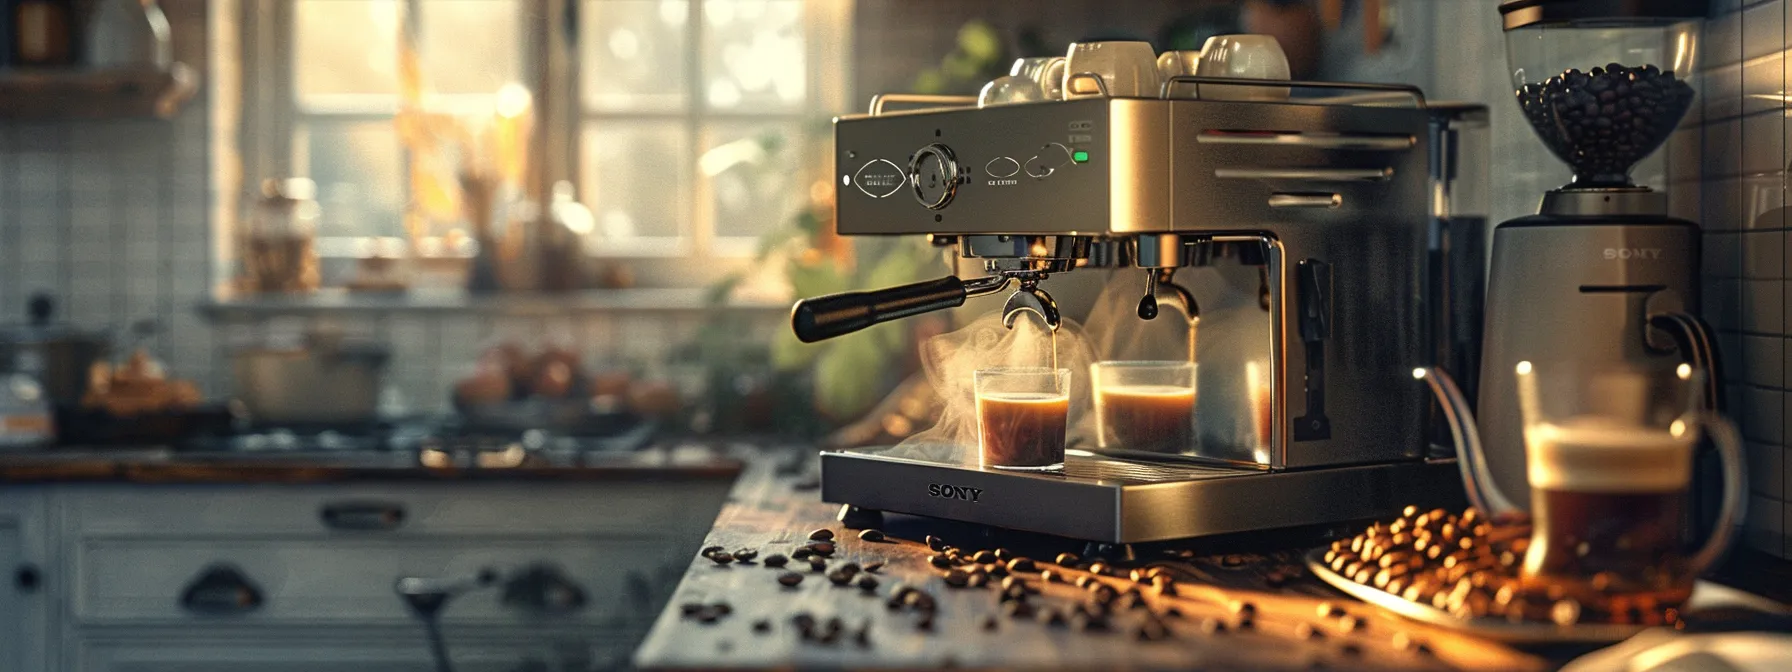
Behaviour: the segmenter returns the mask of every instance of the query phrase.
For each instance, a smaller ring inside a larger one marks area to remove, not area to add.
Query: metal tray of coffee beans
[[[1650,627],[1673,626],[1680,616],[1677,610],[1648,603],[1614,600],[1599,606],[1584,605],[1569,597],[1536,594],[1519,589],[1515,576],[1529,542],[1530,525],[1525,521],[1504,521],[1496,525],[1472,508],[1459,514],[1439,509],[1421,512],[1410,506],[1392,523],[1377,523],[1360,534],[1311,551],[1305,556],[1309,569],[1322,580],[1353,597],[1411,619],[1450,628],[1495,641],[1525,644],[1574,643],[1604,643],[1620,641]],[[1742,606],[1770,613],[1784,613],[1785,606],[1726,587],[1699,581],[1684,609],[1692,612],[1722,606]]]

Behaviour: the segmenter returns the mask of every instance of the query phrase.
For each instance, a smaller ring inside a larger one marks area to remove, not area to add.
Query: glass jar
[[[1500,5],[1506,33],[1506,53],[1514,89],[1523,116],[1545,145],[1572,169],[1574,177],[1568,188],[1633,188],[1630,171],[1663,144],[1695,102],[1694,79],[1704,2],[1686,0],[1620,3],[1579,0],[1511,0]]]
[[[242,261],[246,290],[257,292],[307,292],[319,288],[319,268],[316,246],[316,229],[321,210],[314,198],[315,188],[312,180],[301,178],[263,180],[261,194],[253,208],[246,231]]]

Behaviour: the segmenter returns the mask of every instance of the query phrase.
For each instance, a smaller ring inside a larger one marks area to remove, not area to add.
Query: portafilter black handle
[[[943,278],[878,290],[840,293],[801,300],[794,305],[792,311],[792,329],[800,341],[810,343],[854,332],[879,323],[932,311],[961,306],[967,297],[967,284],[955,275]]]

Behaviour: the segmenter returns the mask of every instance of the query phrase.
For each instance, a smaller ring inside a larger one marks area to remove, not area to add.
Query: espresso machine
[[[873,446],[821,454],[822,500],[870,510],[915,514],[1117,544],[1355,521],[1390,514],[1407,504],[1452,501],[1461,492],[1453,461],[1426,458],[1428,393],[1410,374],[1432,356],[1424,304],[1429,224],[1428,111],[1421,91],[1409,86],[1264,79],[1209,75],[1200,53],[1163,53],[1154,72],[1125,64],[1085,70],[1078,53],[1120,57],[1144,43],[1073,44],[1068,61],[1043,64],[1043,97],[1023,82],[997,80],[978,98],[885,94],[872,99],[869,112],[835,119],[836,227],[846,236],[924,236],[963,259],[981,261],[986,275],[805,299],[793,306],[793,329],[804,342],[834,337],[884,321],[962,305],[968,297],[1010,292],[1003,321],[1025,314],[1054,326],[1063,320],[1049,292],[1050,278],[1067,273],[1139,274],[1145,282],[1133,320],[1187,319],[1207,334],[1231,328],[1226,339],[1203,336],[1196,352],[1201,372],[1196,425],[1258,426],[1257,431],[1199,432],[1186,451],[1148,454],[1071,444],[1060,472],[1022,472],[980,468],[975,444],[937,452]]]

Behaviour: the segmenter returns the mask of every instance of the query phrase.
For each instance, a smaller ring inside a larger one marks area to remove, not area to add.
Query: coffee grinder
[[[1495,229],[1486,308],[1483,363],[1477,412],[1489,463],[1499,489],[1513,502],[1528,502],[1525,457],[1514,370],[1519,361],[1570,362],[1582,367],[1658,365],[1684,361],[1707,371],[1705,395],[1715,405],[1719,381],[1713,335],[1698,317],[1700,228],[1697,223],[1668,216],[1666,194],[1635,183],[1630,172],[1666,141],[1695,101],[1696,50],[1706,3],[1694,1],[1511,0],[1500,5],[1507,41],[1507,57],[1520,112],[1538,137],[1574,173],[1571,182],[1544,194],[1537,214],[1500,223]]]

